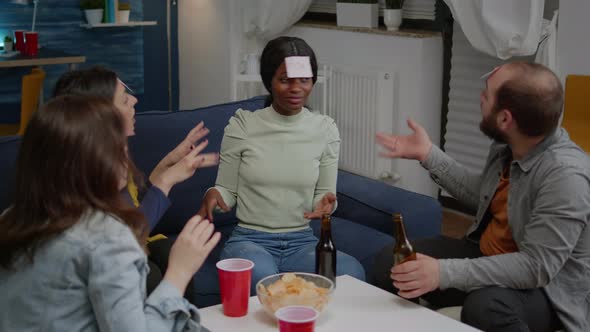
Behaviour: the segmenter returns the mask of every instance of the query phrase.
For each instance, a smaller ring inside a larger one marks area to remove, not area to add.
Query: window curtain
[[[244,2],[244,30],[246,37],[258,39],[260,42],[264,43],[269,40],[278,36],[284,31],[298,21],[305,13],[313,0],[248,0]]]
[[[543,64],[555,71],[557,73],[558,66],[557,57],[558,57],[557,50],[557,23],[558,11],[554,11],[552,20],[543,20],[543,28],[541,36],[541,41],[535,58],[535,62]]]
[[[543,21],[544,0],[490,0],[444,0],[449,7],[455,20],[458,22],[470,43],[475,49],[500,59],[505,60],[514,56],[526,56],[536,54],[542,54],[536,59],[556,71],[556,58],[555,27],[556,15],[551,23]]]

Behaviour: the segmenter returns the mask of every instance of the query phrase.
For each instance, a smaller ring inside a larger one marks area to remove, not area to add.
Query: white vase
[[[6,42],[5,40],[4,45],[4,51],[7,52],[11,52],[13,49],[13,42]]]
[[[383,15],[384,21],[384,23],[389,31],[397,31],[402,22],[402,9],[384,9]]]
[[[378,25],[378,14],[379,4],[343,3],[337,2],[337,26],[344,26],[357,27],[376,28]]]
[[[118,22],[121,23],[127,23],[129,22],[130,10],[119,10],[118,13]]]
[[[84,11],[88,24],[93,25],[99,24],[102,22],[104,9],[89,9]]]

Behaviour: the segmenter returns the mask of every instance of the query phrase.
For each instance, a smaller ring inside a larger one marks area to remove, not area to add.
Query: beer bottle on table
[[[332,280],[336,284],[336,263],[337,251],[332,239],[331,230],[331,219],[329,214],[323,214],[321,221],[321,232],[320,239],[316,247],[316,257],[315,268],[316,274],[324,276]]]
[[[395,241],[395,245],[393,249],[393,256],[394,266],[407,261],[412,260],[416,260],[416,254],[413,249],[406,235],[403,219],[400,213],[393,214],[394,231]]]

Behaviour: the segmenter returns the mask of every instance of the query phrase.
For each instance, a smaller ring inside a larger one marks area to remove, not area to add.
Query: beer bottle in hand
[[[323,214],[321,222],[321,234],[320,239],[316,247],[316,259],[315,268],[316,274],[322,275],[332,280],[336,284],[336,263],[337,251],[332,239],[331,232],[331,220],[329,214]]]
[[[393,216],[395,243],[393,251],[393,256],[394,266],[409,260],[416,260],[416,255],[406,235],[403,219],[400,213],[394,213]]]

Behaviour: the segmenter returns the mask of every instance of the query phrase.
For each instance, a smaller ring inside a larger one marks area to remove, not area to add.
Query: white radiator
[[[334,119],[340,131],[341,140],[340,162],[339,167],[344,170],[372,178],[393,182],[398,180],[399,176],[395,170],[395,160],[378,157],[378,149],[375,143],[375,134],[380,131],[391,133],[397,131],[397,84],[397,76],[394,70],[344,66],[330,66],[328,72],[327,87],[328,100],[326,114]]]

